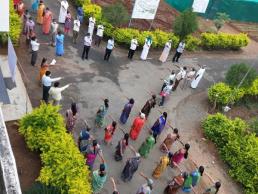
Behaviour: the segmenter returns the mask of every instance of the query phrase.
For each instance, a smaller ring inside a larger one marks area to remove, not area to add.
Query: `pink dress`
[[[44,34],[49,34],[50,29],[51,25],[52,17],[52,12],[48,11],[46,11],[44,15],[43,20],[42,30]]]
[[[179,164],[184,158],[185,153],[181,153],[183,152],[180,150],[176,152],[172,157],[172,162],[177,163],[175,164]]]

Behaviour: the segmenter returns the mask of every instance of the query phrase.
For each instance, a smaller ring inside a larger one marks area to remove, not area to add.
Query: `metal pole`
[[[154,18],[151,22],[150,26],[148,30],[151,30],[152,26],[154,22]]]
[[[128,28],[130,28],[132,20],[132,19],[131,17],[129,23]]]

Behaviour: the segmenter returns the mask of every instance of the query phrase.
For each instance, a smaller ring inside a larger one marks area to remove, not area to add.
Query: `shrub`
[[[246,89],[251,87],[254,81],[257,77],[257,73],[255,69],[250,67],[249,65],[242,63],[238,64],[236,64],[232,65],[228,71],[227,70],[225,81],[228,84],[232,87],[237,87],[246,74],[247,74],[240,87]],[[248,71],[248,75],[247,73]]]
[[[258,78],[256,78],[253,82],[251,86],[251,87],[246,90],[246,94],[253,96],[258,96]]]
[[[9,7],[9,22],[10,20],[9,26],[10,24],[9,34],[13,44],[15,45],[19,44],[18,43],[22,28],[22,23],[21,19],[17,13],[16,13],[14,9],[13,2],[14,1],[10,0]]]
[[[230,176],[231,176],[243,185],[245,189],[245,193],[249,194],[253,194],[258,192],[258,188],[257,184],[258,178],[258,140],[254,134],[250,134],[246,132],[248,126],[245,122],[238,118],[234,120],[230,120],[225,116],[220,113],[214,115],[210,115],[204,120],[203,125],[204,131],[206,136],[215,143],[218,148],[223,160],[228,164],[230,168],[229,172]]]
[[[36,194],[34,193],[41,194],[61,194],[61,192],[58,188],[50,186],[47,186],[38,182],[34,184],[33,184],[31,188],[26,191],[25,190],[25,194]]]
[[[202,33],[201,36],[201,45],[206,49],[228,49],[237,50],[248,45],[249,41],[247,34],[239,33],[241,34],[237,34],[219,33],[218,34],[212,33]]]
[[[222,82],[220,82],[215,84],[208,89],[208,99],[211,100],[209,101],[214,103],[216,101],[217,104],[221,105],[225,105],[229,103],[231,99],[230,100],[231,93],[232,95],[232,90],[229,86]]]
[[[75,5],[77,6],[81,6],[89,4],[91,4],[91,0],[74,0]]]
[[[190,51],[194,51],[198,49],[201,44],[201,43],[200,39],[197,38],[193,36],[190,35],[186,37],[186,50]]]
[[[258,135],[258,117],[254,117],[256,118],[251,119],[249,123],[249,126],[250,130],[256,134],[257,137]]]
[[[173,27],[175,34],[179,36],[181,38],[179,39],[184,39],[189,35],[194,32],[198,29],[198,24],[197,17],[196,13],[195,13],[191,10],[185,10],[177,17],[176,18],[174,22],[174,27]]]
[[[113,25],[119,26],[128,22],[130,18],[130,17],[127,10],[124,5],[120,2],[116,2],[115,4],[110,4],[112,5],[103,8],[103,13],[102,11],[103,16],[107,21]]]
[[[219,12],[215,15],[217,15],[214,21],[214,24],[217,29],[217,31],[219,31],[227,21],[231,20],[230,19],[229,15],[225,13],[221,13]]]
[[[43,166],[40,172],[40,175],[38,179],[41,183],[59,188],[62,193],[77,194],[86,194],[91,193],[90,172],[85,165],[85,160],[79,151],[71,135],[66,133],[62,116],[59,113],[59,107],[50,105],[43,104],[38,108],[34,109],[33,112],[22,118],[20,124],[19,132],[24,135],[28,147],[32,150],[41,150],[41,158]]]
[[[3,45],[7,45],[8,41],[8,33],[6,32],[0,32],[0,47]]]
[[[137,39],[140,35],[139,30],[130,28],[117,28],[113,33],[116,42],[123,43],[127,45],[130,45],[131,40],[133,37],[137,37]]]
[[[84,13],[85,17],[89,18],[89,16],[90,18],[92,14],[96,20],[96,21],[100,21],[102,17],[102,8],[99,6],[95,4],[84,4],[82,8],[83,8]]]

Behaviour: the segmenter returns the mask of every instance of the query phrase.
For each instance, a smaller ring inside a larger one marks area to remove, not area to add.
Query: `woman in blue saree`
[[[109,106],[109,100],[107,99],[104,100],[104,105],[101,105],[98,111],[97,112],[95,120],[96,127],[103,127],[105,124],[105,117],[107,113]]]
[[[126,105],[125,105],[120,117],[120,122],[123,124],[125,124],[127,121],[130,114],[132,108],[134,104],[134,100],[132,97]]]
[[[153,133],[153,135],[155,139],[155,144],[157,141],[157,136],[159,136],[163,130],[166,124],[167,118],[167,114],[168,113],[164,112],[163,113],[157,120],[154,124],[151,129]]]
[[[56,36],[56,55],[58,56],[62,56],[64,53],[64,45],[63,47],[64,40],[64,36],[61,32],[60,30]]]

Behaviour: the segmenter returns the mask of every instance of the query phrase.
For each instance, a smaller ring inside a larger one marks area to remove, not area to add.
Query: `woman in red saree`
[[[140,116],[136,117],[134,121],[131,129],[130,134],[131,139],[136,140],[144,124],[146,119],[145,118],[145,114],[143,113],[141,113]]]
[[[106,144],[110,144],[112,140],[112,137],[116,129],[117,124],[114,120],[112,123],[113,124],[108,125],[105,129],[105,132],[104,141]]]
[[[47,7],[44,13],[42,26],[42,30],[44,34],[49,34],[50,29],[51,25],[52,17],[52,13],[49,9],[48,7]]]

